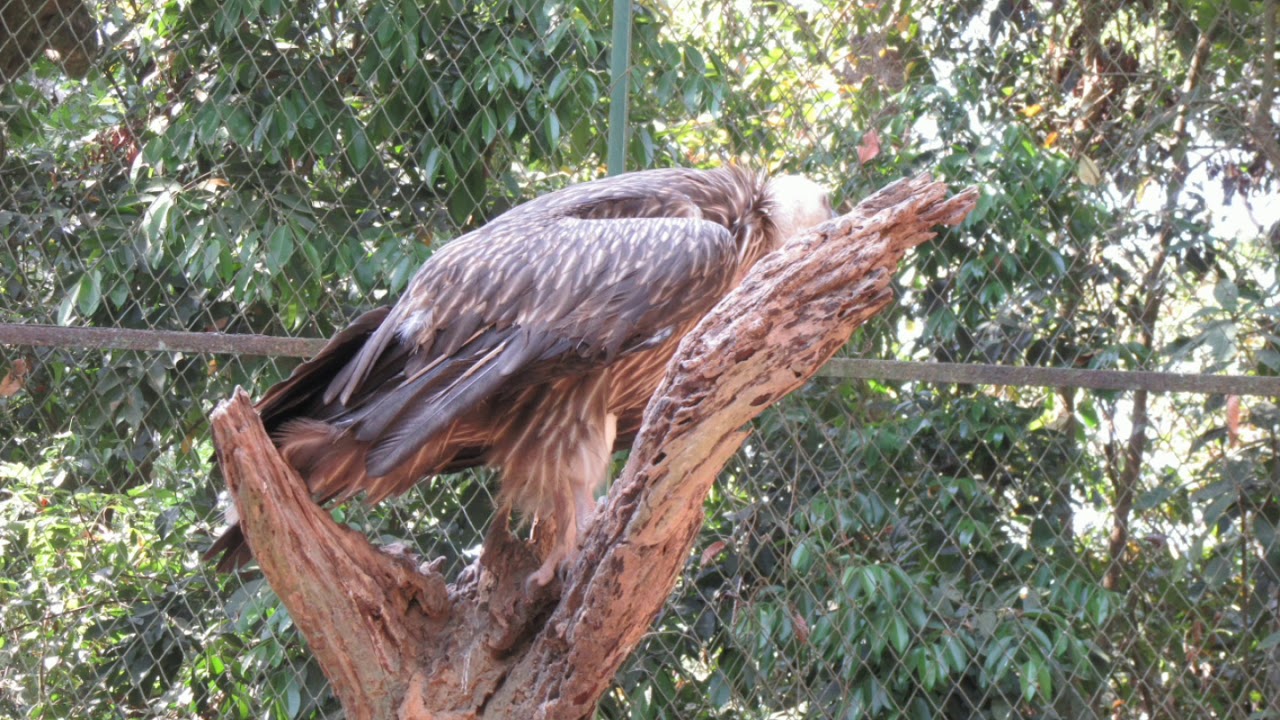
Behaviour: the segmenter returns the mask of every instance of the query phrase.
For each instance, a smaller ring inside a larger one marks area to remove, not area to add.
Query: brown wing
[[[559,217],[535,226],[508,226],[474,243],[460,242],[445,249],[424,266],[408,291],[377,332],[328,388],[326,400],[338,400],[345,409],[327,420],[368,444],[367,469],[369,478],[386,474],[441,432],[488,399],[535,384],[608,365],[622,355],[658,344],[691,320],[701,316],[728,290],[736,268],[736,247],[730,231],[722,225],[698,219],[658,218],[599,220]],[[373,384],[385,357],[395,358],[408,349],[401,375],[391,383]]]
[[[315,403],[315,393],[306,391],[308,387],[321,383],[325,383],[350,362],[367,343],[370,336],[374,334],[383,326],[391,308],[383,306],[364,313],[326,343],[322,350],[314,357],[296,367],[287,379],[275,385],[259,400],[255,406],[268,432],[275,432],[281,423],[301,415],[310,415]]]

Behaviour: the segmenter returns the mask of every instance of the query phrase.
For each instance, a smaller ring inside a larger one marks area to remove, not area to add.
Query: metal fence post
[[[625,165],[628,112],[628,79],[632,13],[630,0],[613,0],[612,45],[610,74],[611,94],[607,157],[608,175],[616,175],[625,171]]]

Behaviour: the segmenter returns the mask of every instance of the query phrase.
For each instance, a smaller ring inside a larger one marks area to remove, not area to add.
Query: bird
[[[729,164],[715,169],[670,168],[630,172],[569,186],[521,204],[444,246],[425,261],[395,304],[361,314],[255,404],[281,456],[300,474],[316,502],[344,501],[362,493],[370,505],[403,493],[425,478],[479,466],[498,470],[497,515],[536,524],[553,539],[528,581],[544,587],[572,557],[595,512],[597,490],[606,482],[613,451],[630,446],[640,428],[643,413],[682,337],[742,280],[753,265],[787,239],[834,216],[828,191],[803,175],[769,175]],[[234,519],[206,556],[222,555],[217,568],[229,572],[248,562],[252,552]]]

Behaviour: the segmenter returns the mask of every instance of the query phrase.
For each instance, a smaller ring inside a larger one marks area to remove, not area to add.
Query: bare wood
[[[242,391],[218,408],[213,420],[219,455],[247,537],[265,573],[307,639],[351,718],[435,720],[481,718],[586,718],[669,595],[703,520],[702,502],[716,475],[745,439],[742,425],[809,379],[859,325],[891,301],[890,277],[906,250],[933,236],[931,227],[958,224],[973,207],[977,194],[971,189],[948,199],[946,187],[923,176],[894,184],[864,201],[852,212],[794,239],[764,261],[684,339],[648,411],[628,465],[614,487],[564,584],[526,595],[523,581],[538,559],[506,530],[505,518],[495,522],[480,560],[447,589],[439,575],[373,549],[362,536],[341,528],[311,502],[300,479],[276,454]]]
[[[220,404],[211,417],[219,463],[259,564],[273,587],[310,644],[351,718],[389,718],[396,698],[404,694],[406,671],[413,667],[428,618],[442,619],[448,605],[444,581],[437,573],[420,574],[408,561],[379,552],[360,534],[338,525],[310,496],[302,479],[282,460],[264,430],[248,395],[238,387],[232,398]]]

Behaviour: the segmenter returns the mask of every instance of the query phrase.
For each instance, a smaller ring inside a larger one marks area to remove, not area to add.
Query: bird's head
[[[828,191],[820,185],[805,177],[798,175],[783,175],[769,179],[766,190],[769,201],[769,215],[777,231],[777,242],[781,242],[810,228],[835,217]]]

